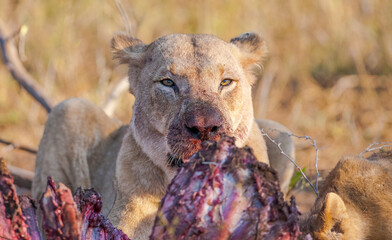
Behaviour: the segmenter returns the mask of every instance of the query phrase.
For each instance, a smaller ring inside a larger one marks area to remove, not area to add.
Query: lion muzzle
[[[210,104],[206,102],[196,103],[189,106],[183,115],[180,122],[182,129],[183,136],[186,136],[190,138],[203,141],[208,140],[216,140],[219,135],[219,133],[223,132],[223,124],[224,122],[223,117],[219,110]]]

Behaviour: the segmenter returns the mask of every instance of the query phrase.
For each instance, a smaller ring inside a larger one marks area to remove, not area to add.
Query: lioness
[[[302,222],[302,231],[306,233],[311,232],[316,239],[326,240],[332,239],[353,240],[378,239],[382,240],[387,239],[392,239],[392,148],[390,151],[382,152],[373,155],[367,159],[356,157],[348,157],[341,160],[331,172],[328,176],[312,209],[309,215],[305,216]]]
[[[233,39],[229,43],[210,35],[197,35],[177,34],[165,36],[148,45],[122,34],[116,34],[112,41],[112,49],[115,57],[121,63],[128,64],[130,91],[135,97],[132,119],[130,125],[121,127],[120,123],[107,117],[100,109],[85,100],[77,99],[68,100],[55,107],[49,116],[37,155],[36,172],[33,184],[33,196],[38,199],[46,184],[46,176],[50,175],[75,190],[79,185],[85,188],[94,187],[103,194],[104,213],[108,214],[112,223],[121,229],[132,239],[148,239],[158,206],[168,184],[174,176],[180,163],[186,160],[200,148],[201,141],[215,139],[222,133],[235,137],[237,146],[250,145],[259,160],[268,163],[266,144],[253,115],[251,88],[253,78],[251,67],[259,62],[266,54],[265,43],[259,34],[247,33]],[[279,154],[279,149],[271,143],[268,154],[274,157],[272,164],[281,175],[283,187],[287,185],[293,170],[292,164]],[[284,151],[293,156],[294,152],[293,142],[287,134],[267,130],[275,128],[284,132],[288,130],[281,125],[271,121],[265,120],[258,123],[279,142],[283,142]]]

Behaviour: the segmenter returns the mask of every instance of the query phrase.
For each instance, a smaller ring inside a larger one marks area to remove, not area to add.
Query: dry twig
[[[113,117],[114,112],[117,106],[119,101],[119,97],[125,92],[129,89],[128,78],[129,77],[124,77],[113,87],[105,102],[102,107],[103,110],[108,116]]]
[[[7,173],[9,171],[14,178],[14,183],[18,186],[27,189],[31,189],[32,183],[34,176],[34,172],[30,171],[6,164],[5,160],[0,156],[0,172],[5,170],[6,169]],[[3,167],[7,166],[6,167],[6,168]]]
[[[392,141],[387,141],[389,142],[379,142],[381,143],[376,142],[369,145],[365,150],[361,152],[358,156],[360,157],[364,156],[362,155],[369,152],[377,151],[375,150],[381,150],[387,147],[392,147]]]
[[[3,144],[7,145],[8,146],[12,149],[18,149],[23,151],[28,152],[32,154],[36,154],[37,152],[37,150],[35,149],[33,149],[29,147],[21,145],[17,143],[10,142],[2,139],[0,139],[0,143]]]
[[[255,108],[255,115],[259,118],[265,118],[266,111],[269,98],[269,96],[272,84],[276,77],[277,72],[275,67],[271,67],[268,72],[265,73],[262,81],[257,83],[256,90],[255,101],[253,102],[257,103],[256,107]]]
[[[34,176],[34,172],[20,168],[7,164],[7,167],[11,173],[14,178],[14,181],[17,186],[27,189],[31,189]]]
[[[9,34],[4,24],[0,20],[0,46],[2,54],[2,59],[4,64],[10,72],[13,77],[28,93],[44,107],[47,112],[50,112],[52,104],[48,97],[44,94],[43,90],[38,86],[33,78],[27,71],[24,67],[20,60],[18,56],[18,52],[13,42],[13,38],[16,34]],[[17,33],[20,31],[15,31]]]
[[[278,147],[282,155],[283,155],[294,164],[297,169],[301,174],[303,177],[310,185],[318,197],[318,181],[319,177],[318,164],[318,156],[319,148],[317,147],[316,140],[308,136],[297,136],[291,133],[286,132],[289,136],[298,138],[308,140],[312,142],[312,145],[315,149],[316,153],[315,160],[316,180],[316,186],[314,186],[299,166],[294,159],[285,152],[283,150],[280,142],[277,142],[273,139],[266,133],[265,133],[264,129],[261,129],[261,131],[262,135],[267,137],[270,141]],[[276,131],[280,131],[276,129],[271,129],[269,130]]]
[[[129,35],[133,37],[137,36],[136,35],[137,29],[137,24],[135,19],[133,15],[132,14],[130,19],[129,17],[123,6],[121,2],[121,0],[115,0],[116,5],[119,11],[125,26],[126,32]]]
[[[120,96],[129,89],[128,81],[128,77],[127,76],[123,78],[112,88],[112,89],[102,107],[104,111],[108,116],[113,117],[114,111],[118,104]],[[115,0],[115,3],[123,21],[125,26],[125,30],[128,35],[132,37],[135,37],[137,32],[137,22],[133,14],[131,14],[129,18],[129,16],[122,3],[121,0]]]

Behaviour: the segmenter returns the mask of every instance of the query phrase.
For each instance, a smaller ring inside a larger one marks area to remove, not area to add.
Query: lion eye
[[[226,86],[230,85],[233,81],[232,79],[225,79],[221,81],[220,86]]]
[[[163,84],[165,86],[169,86],[170,87],[175,85],[174,81],[173,81],[170,79],[164,79],[160,81],[162,85]]]

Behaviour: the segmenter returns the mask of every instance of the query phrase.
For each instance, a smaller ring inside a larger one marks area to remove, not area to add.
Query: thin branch
[[[0,236],[0,239],[11,240],[12,240],[12,239],[2,236]]]
[[[3,144],[10,146],[13,149],[18,149],[23,151],[28,152],[32,154],[36,154],[38,150],[34,149],[15,143],[11,142],[1,139],[0,138],[0,143]]]
[[[316,140],[308,136],[297,136],[293,134],[289,133],[287,134],[290,136],[295,137],[301,139],[309,140],[314,148],[316,152],[315,157],[315,161],[316,179],[316,186],[317,194],[318,196],[319,182],[319,173],[318,164],[319,148],[317,146]]]
[[[108,116],[113,117],[116,108],[119,102],[120,96],[129,89],[128,77],[124,77],[113,87],[105,101],[102,107],[104,111]],[[130,18],[122,3],[121,0],[115,0],[116,6],[120,14],[124,24],[126,32],[129,36],[134,37],[136,36],[137,28],[137,23],[131,9],[131,13]]]
[[[131,20],[129,17],[122,4],[121,0],[115,0],[116,5],[119,11],[125,26],[126,32],[128,34],[132,37],[134,37],[136,36],[137,28],[137,24],[135,19],[133,15],[131,15]]]
[[[361,156],[366,153],[371,152],[378,150],[381,150],[386,147],[392,147],[392,141],[387,141],[389,142],[379,142],[381,143],[376,142],[371,144],[363,151],[359,154],[359,157],[363,157]],[[380,145],[382,146],[379,146]],[[378,147],[375,147],[376,146]]]
[[[113,87],[105,102],[102,107],[103,111],[109,116],[112,117],[117,106],[121,95],[129,89],[128,77],[124,77]]]
[[[34,172],[23,169],[7,164],[7,168],[8,168],[11,174],[14,178],[14,182],[17,186],[28,189],[31,189],[34,176]]]
[[[24,67],[20,60],[18,56],[18,52],[15,46],[12,37],[16,34],[9,34],[4,24],[0,20],[0,46],[2,54],[2,59],[4,64],[7,68],[15,80],[36,100],[43,106],[48,113],[51,111],[51,102],[40,87],[33,78],[27,71]]]
[[[34,172],[23,169],[6,164],[5,160],[0,156],[0,171],[4,174],[10,174],[12,175],[14,179],[14,183],[20,187],[26,188],[27,189],[31,189],[32,183],[34,176]]]
[[[213,165],[217,165],[215,166],[220,165],[218,163],[214,162],[202,162],[202,164],[209,165],[209,164]]]
[[[272,69],[264,74],[264,76],[260,84],[259,82],[258,85],[256,89],[255,101],[253,102],[257,103],[257,104],[255,108],[255,115],[259,118],[264,118],[267,109],[267,105],[272,84],[276,77],[276,74],[275,67],[272,67]]]
[[[301,174],[303,177],[310,185],[318,197],[318,180],[319,176],[318,165],[318,152],[319,150],[316,144],[315,140],[308,136],[297,136],[291,133],[286,132],[288,135],[294,137],[301,138],[312,141],[312,144],[316,151],[315,164],[316,172],[317,176],[316,183],[316,187],[314,186],[299,166],[294,159],[285,152],[283,150],[279,141],[279,143],[277,142],[273,139],[266,133],[265,133],[264,129],[260,129],[263,136],[265,136],[274,144],[279,148],[281,154],[283,155],[294,164],[297,169]],[[282,132],[276,129],[271,129],[269,130],[277,131]]]

